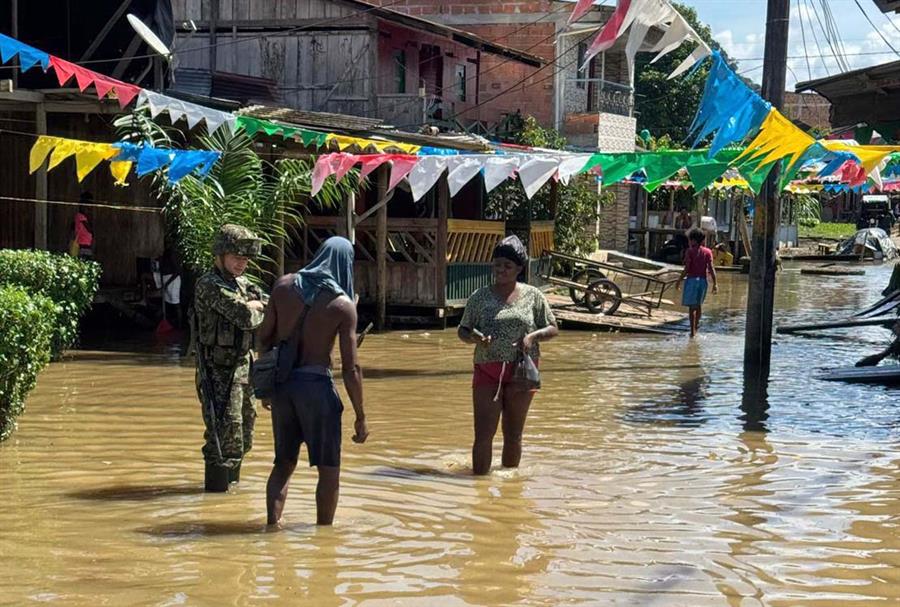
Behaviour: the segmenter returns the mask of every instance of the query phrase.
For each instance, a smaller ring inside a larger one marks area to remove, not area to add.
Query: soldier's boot
[[[228,467],[207,463],[205,469],[205,491],[210,492],[226,492],[228,488],[230,475]]]
[[[238,463],[237,465],[229,469],[229,483],[238,483],[240,480],[241,463]]]

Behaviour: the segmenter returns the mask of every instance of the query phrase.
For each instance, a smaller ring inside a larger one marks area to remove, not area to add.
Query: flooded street
[[[0,447],[0,604],[115,605],[512,605],[856,605],[900,603],[900,411],[895,390],[828,383],[811,378],[818,369],[848,365],[886,345],[888,332],[875,328],[836,331],[825,337],[779,336],[774,348],[768,433],[745,431],[740,412],[745,277],[726,274],[698,340],[568,332],[544,348],[543,386],[527,423],[522,468],[475,480],[469,475],[471,436],[471,349],[457,342],[454,332],[401,332],[368,337],[362,350],[371,436],[365,446],[351,443],[352,415],[346,400],[341,500],[333,529],[314,527],[314,471],[298,466],[285,512],[286,530],[265,533],[265,484],[273,454],[269,413],[261,410],[254,449],[245,461],[240,488],[230,495],[203,494],[202,426],[192,373],[167,346],[117,344],[116,351],[82,351],[44,371],[12,438]],[[779,275],[775,322],[840,318],[878,299],[892,268],[867,266],[867,276],[807,277],[790,267]]]

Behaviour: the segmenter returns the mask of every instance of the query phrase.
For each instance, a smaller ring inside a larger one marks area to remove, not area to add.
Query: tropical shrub
[[[26,397],[35,384],[37,375],[50,359],[51,343],[55,334],[58,306],[48,297],[32,294],[21,287],[9,285],[0,285],[0,309],[4,310],[0,317],[0,441],[6,440],[15,428],[17,418],[23,411]]]
[[[190,142],[192,148],[221,151],[222,155],[207,176],[188,175],[175,184],[169,184],[162,173],[153,174],[153,190],[164,203],[169,230],[177,247],[180,258],[190,271],[200,274],[213,265],[212,245],[219,227],[225,223],[235,223],[249,228],[261,238],[270,250],[280,242],[290,241],[291,235],[302,223],[312,185],[313,162],[303,159],[283,158],[271,162],[263,159],[256,151],[253,138],[241,130],[232,136],[226,129],[220,129],[211,135],[200,136]],[[117,120],[116,124],[120,138],[136,142],[145,141],[164,147],[183,147],[182,134],[155,124],[142,110]],[[359,187],[358,171],[351,171],[338,185],[330,177],[314,200],[321,208],[333,207]],[[252,271],[258,276],[262,271],[257,264]],[[273,261],[264,257],[261,261]]]
[[[40,251],[18,250],[0,250],[0,285],[13,285],[21,287],[34,296],[42,295],[49,298],[56,306],[55,326],[50,346],[51,356],[58,357],[66,348],[73,346],[77,338],[80,318],[90,305],[97,290],[101,271],[99,264],[69,256]]]
[[[571,178],[568,185],[559,184],[559,199],[555,217],[554,248],[559,251],[573,254],[593,252],[598,246],[592,230],[599,215],[599,209],[611,202],[614,193],[607,191],[599,194],[596,179],[590,175],[579,175]],[[551,219],[551,191],[549,186],[542,187],[529,202],[519,180],[507,180],[488,195],[485,212],[488,217],[500,220],[518,220],[528,218],[535,220]],[[533,117],[527,116],[522,123],[521,129],[514,137],[514,143],[535,147],[554,149],[563,149],[567,144],[566,139],[555,130],[542,128]]]

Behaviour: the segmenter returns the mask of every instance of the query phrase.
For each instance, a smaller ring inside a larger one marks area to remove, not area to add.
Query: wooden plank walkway
[[[638,333],[668,335],[679,335],[688,331],[687,314],[663,308],[654,310],[652,316],[648,318],[643,310],[623,303],[615,315],[590,314],[583,306],[575,306],[569,297],[548,292],[547,297],[555,315],[562,328],[600,331]]]

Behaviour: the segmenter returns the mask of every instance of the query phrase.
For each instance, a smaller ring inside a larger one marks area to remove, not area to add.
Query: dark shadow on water
[[[199,485],[159,486],[129,486],[114,486],[75,491],[65,494],[69,497],[77,499],[99,501],[147,501],[164,498],[197,495],[204,493],[203,487]]]
[[[752,432],[768,432],[766,423],[769,417],[768,412],[769,408],[768,393],[768,381],[756,382],[750,380],[745,376],[741,407],[742,413],[739,417],[745,431]]]
[[[469,479],[474,478],[472,474],[471,468],[465,467],[455,471],[438,469],[425,466],[410,467],[396,466],[384,466],[367,473],[373,476],[402,479],[408,479],[413,480],[425,477],[431,477],[441,479],[458,479],[465,478]]]
[[[393,379],[419,377],[437,377],[468,376],[472,373],[471,369],[391,369],[365,368],[364,372],[366,379]],[[586,366],[569,367],[559,366],[542,366],[541,370],[551,374],[562,373],[582,373],[586,371],[652,371],[686,369],[697,369],[702,367],[698,364],[688,365],[644,365]]]
[[[211,537],[219,537],[245,535],[262,535],[272,531],[262,522],[204,522],[176,522],[136,529],[138,533],[161,538],[184,539]],[[290,531],[291,527],[284,527],[277,531]]]
[[[703,405],[707,397],[710,380],[708,375],[704,374],[682,382],[676,392],[670,396],[662,395],[651,400],[636,405],[628,409],[622,416],[624,420],[630,422],[679,427],[699,427],[709,421],[710,417],[705,413]]]

